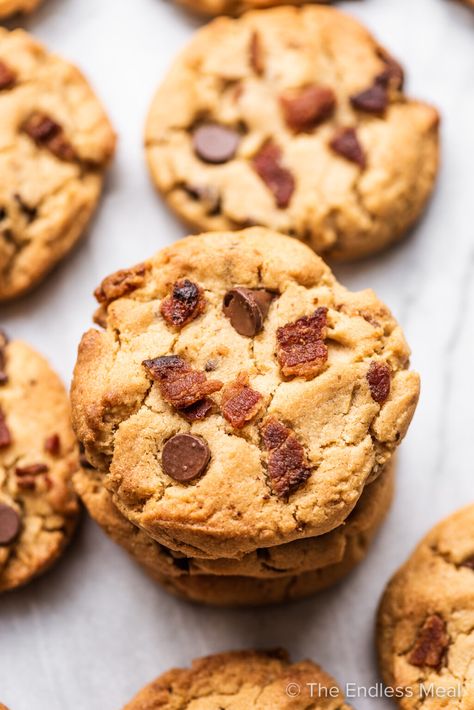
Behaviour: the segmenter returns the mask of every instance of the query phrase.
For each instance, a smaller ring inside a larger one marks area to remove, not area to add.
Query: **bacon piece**
[[[120,270],[106,277],[94,293],[96,299],[100,304],[108,305],[113,301],[131,293],[135,290],[144,285],[146,275],[150,268],[149,264],[141,263],[129,269]]]
[[[198,285],[187,279],[176,281],[173,287],[170,296],[163,300],[160,309],[162,315],[168,324],[177,328],[181,328],[193,320],[205,310],[205,301],[203,289]]]
[[[308,467],[304,450],[297,438],[295,433],[275,418],[272,418],[266,421],[262,429],[262,437],[265,448],[269,451],[268,468],[268,475],[272,489],[278,497],[286,499],[309,478],[311,471]]]
[[[253,168],[274,196],[276,206],[280,209],[286,208],[289,204],[295,188],[295,180],[290,171],[281,164],[282,152],[280,148],[274,142],[270,140],[262,146],[257,154],[253,157]]]
[[[327,322],[327,307],[318,307],[313,315],[304,317],[277,329],[277,357],[283,376],[301,376],[310,378],[318,374],[325,366],[328,356],[328,351],[324,340],[326,336]]]
[[[222,388],[222,382],[214,380],[207,380],[205,373],[193,369],[185,360],[178,356],[163,356],[148,360],[142,363],[151,379],[157,382],[163,399],[178,410],[187,408]]]
[[[249,379],[246,373],[240,373],[236,381],[227,385],[224,389],[222,395],[222,413],[225,419],[236,429],[240,429],[257,414],[263,398],[260,393],[249,386]]]
[[[438,669],[441,665],[446,651],[450,643],[450,638],[446,629],[446,624],[442,617],[436,613],[427,618],[423,626],[420,630],[414,647],[408,659],[410,664],[418,667],[427,666]]]
[[[310,131],[333,114],[336,104],[336,98],[334,92],[328,87],[315,85],[311,85],[295,90],[289,90],[284,92],[280,97],[280,102],[286,123],[290,129],[296,132],[301,132]]]
[[[372,361],[367,374],[367,378],[372,398],[376,402],[381,404],[386,401],[389,395],[391,386],[391,371],[387,364],[383,362]]]

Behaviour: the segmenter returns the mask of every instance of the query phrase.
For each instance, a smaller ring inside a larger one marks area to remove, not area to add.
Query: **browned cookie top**
[[[195,557],[240,557],[246,552],[324,533],[341,524],[354,507],[368,481],[376,477],[405,434],[415,408],[419,389],[418,376],[408,370],[409,351],[397,322],[371,291],[351,293],[338,284],[329,269],[311,250],[294,240],[258,227],[238,233],[213,233],[185,239],[133,269],[126,269],[105,279],[96,294],[101,304],[97,319],[106,329],[86,332],[80,347],[72,391],[73,415],[77,433],[94,465],[105,474],[105,484],[114,494],[114,501],[124,515],[162,543]],[[169,315],[186,312],[186,319],[179,323]]]
[[[70,422],[68,397],[61,382],[43,358],[27,345],[19,341],[8,342],[2,333],[0,339],[0,591],[20,586],[47,568],[59,555],[73,532],[80,508],[71,487],[71,478],[78,466],[78,453]]]
[[[153,100],[146,129],[146,152],[153,180],[174,210],[189,223],[201,230],[228,230],[258,224],[296,236],[311,245],[318,253],[341,259],[351,259],[373,253],[399,238],[421,213],[432,190],[438,163],[438,114],[434,108],[405,96],[403,69],[358,22],[333,8],[306,5],[302,9],[289,7],[248,13],[237,19],[219,18],[200,30],[178,58]]]

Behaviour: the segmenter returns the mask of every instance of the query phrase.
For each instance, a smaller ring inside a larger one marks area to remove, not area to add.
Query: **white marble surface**
[[[207,610],[175,600],[159,589],[88,520],[68,553],[51,573],[22,590],[0,599],[0,699],[13,710],[117,710],[146,682],[169,667],[188,663],[192,657],[229,648],[286,646],[296,658],[308,656],[318,660],[341,681],[368,686],[379,679],[373,648],[374,611],[384,584],[418,539],[436,520],[474,498],[474,474],[471,451],[473,420],[470,398],[474,393],[474,177],[474,13],[448,0],[363,0],[341,4],[365,21],[409,69],[409,92],[438,104],[443,114],[443,166],[437,192],[425,218],[406,242],[377,259],[336,270],[346,285],[353,288],[374,287],[402,322],[413,351],[413,364],[422,374],[422,399],[399,460],[398,495],[392,512],[368,558],[350,578],[336,589],[302,603],[256,611]],[[139,260],[185,233],[152,191],[144,165],[141,142],[144,117],[153,92],[173,56],[200,23],[162,0],[45,0],[43,8],[25,24],[40,38],[84,68],[109,109],[120,136],[119,150],[101,209],[86,239],[40,289],[17,304],[0,308],[0,323],[14,336],[26,338],[50,358],[65,380],[69,382],[79,337],[88,324],[94,306],[91,291],[105,274]],[[358,710],[390,709],[390,701],[361,699],[351,701]]]

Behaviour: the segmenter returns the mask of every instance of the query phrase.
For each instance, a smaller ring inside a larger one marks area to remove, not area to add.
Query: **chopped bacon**
[[[277,329],[277,357],[283,376],[301,376],[310,378],[318,374],[325,366],[328,356],[328,351],[324,340],[326,336],[328,311],[326,307],[318,307],[313,315],[304,317]]]
[[[236,380],[225,387],[222,394],[222,413],[225,419],[236,429],[240,429],[257,414],[262,402],[262,395],[257,391],[249,387],[248,375],[241,373]]]
[[[308,467],[304,450],[293,431],[275,418],[270,418],[264,425],[262,429],[262,437],[265,448],[269,451],[268,468],[268,475],[272,489],[278,497],[285,499],[309,478],[311,471]]]
[[[163,399],[172,406],[179,410],[189,407],[209,395],[221,389],[223,385],[220,381],[212,380],[207,380],[205,373],[193,369],[185,360],[178,356],[163,356],[148,360],[142,363],[150,377],[157,382]]]

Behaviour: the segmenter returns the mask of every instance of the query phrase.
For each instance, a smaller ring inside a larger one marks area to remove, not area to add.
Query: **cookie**
[[[297,6],[304,3],[300,0],[292,0],[291,4],[284,0],[178,0],[178,3],[193,12],[208,16],[228,15],[235,16],[241,15],[244,12],[251,10],[263,9],[275,6],[292,4]],[[329,2],[332,0],[314,0],[317,2]]]
[[[350,260],[372,254],[401,238],[421,214],[432,191],[438,167],[438,112],[430,106],[407,98],[403,92],[403,69],[358,22],[335,9],[308,5],[302,8],[287,7],[249,13],[238,19],[219,18],[200,30],[177,60],[153,100],[146,127],[146,153],[152,179],[173,210],[192,226],[200,230],[229,230],[257,224],[298,237],[328,259]]]
[[[3,334],[0,339],[0,592],[25,584],[52,565],[60,555],[69,541],[75,528],[79,513],[79,506],[71,485],[71,477],[78,467],[78,452],[70,421],[68,396],[61,382],[45,360],[28,345],[19,341],[7,342]]]
[[[400,688],[399,707],[408,710],[422,708],[469,708],[474,706],[474,673],[473,669],[474,645],[474,505],[470,505],[439,523],[420,543],[410,558],[389,583],[382,600],[378,618],[378,646],[381,669],[385,682],[391,686]]]
[[[255,579],[283,578],[283,586],[277,587],[277,592],[288,587],[288,578],[317,569],[325,569],[321,576],[313,575],[313,579],[330,584],[340,570],[342,576],[360,560],[389,508],[393,497],[394,481],[394,472],[391,467],[364,491],[360,501],[344,525],[328,534],[315,538],[308,538],[272,548],[263,548],[254,553],[250,553],[241,560],[230,559],[208,560],[185,557],[159,544],[124,518],[113,503],[111,495],[103,485],[103,476],[91,467],[82,469],[73,477],[74,486],[91,516],[114,541],[120,545],[156,579],[161,583],[179,593],[192,593],[203,586],[210,575],[231,576],[230,588],[226,581],[221,585],[228,594],[237,578],[253,577],[252,582],[245,588],[259,589],[258,585],[252,584]],[[172,578],[198,576],[197,582],[181,579],[174,588]]]
[[[371,291],[351,293],[338,284],[328,267],[309,248],[294,240],[258,227],[237,233],[212,233],[186,239],[164,250],[149,261],[106,278],[95,293],[101,305],[96,318],[106,329],[88,331],[81,341],[72,390],[73,416],[76,431],[92,464],[104,474],[104,480],[122,514],[161,543],[188,556],[206,558],[241,557],[248,552],[326,533],[343,523],[360,498],[366,484],[378,475],[405,435],[419,396],[419,377],[408,369],[409,350],[397,321]]]
[[[5,18],[17,13],[30,13],[39,6],[41,0],[0,0],[0,18]]]
[[[24,293],[41,281],[52,267],[69,252],[86,228],[96,208],[103,186],[105,170],[114,152],[115,136],[104,110],[84,77],[75,67],[48,51],[22,29],[11,32],[0,28],[0,172],[2,176],[0,191],[0,301],[6,301]]]
[[[350,710],[336,681],[313,662],[308,660],[293,664],[285,651],[279,649],[270,651],[243,651],[222,653],[194,660],[190,668],[169,670],[139,692],[132,701],[125,706],[124,710],[151,710],[158,707],[164,710],[173,710],[179,708],[202,708],[208,710],[247,710],[251,707],[257,710],[279,709],[306,710]]]

